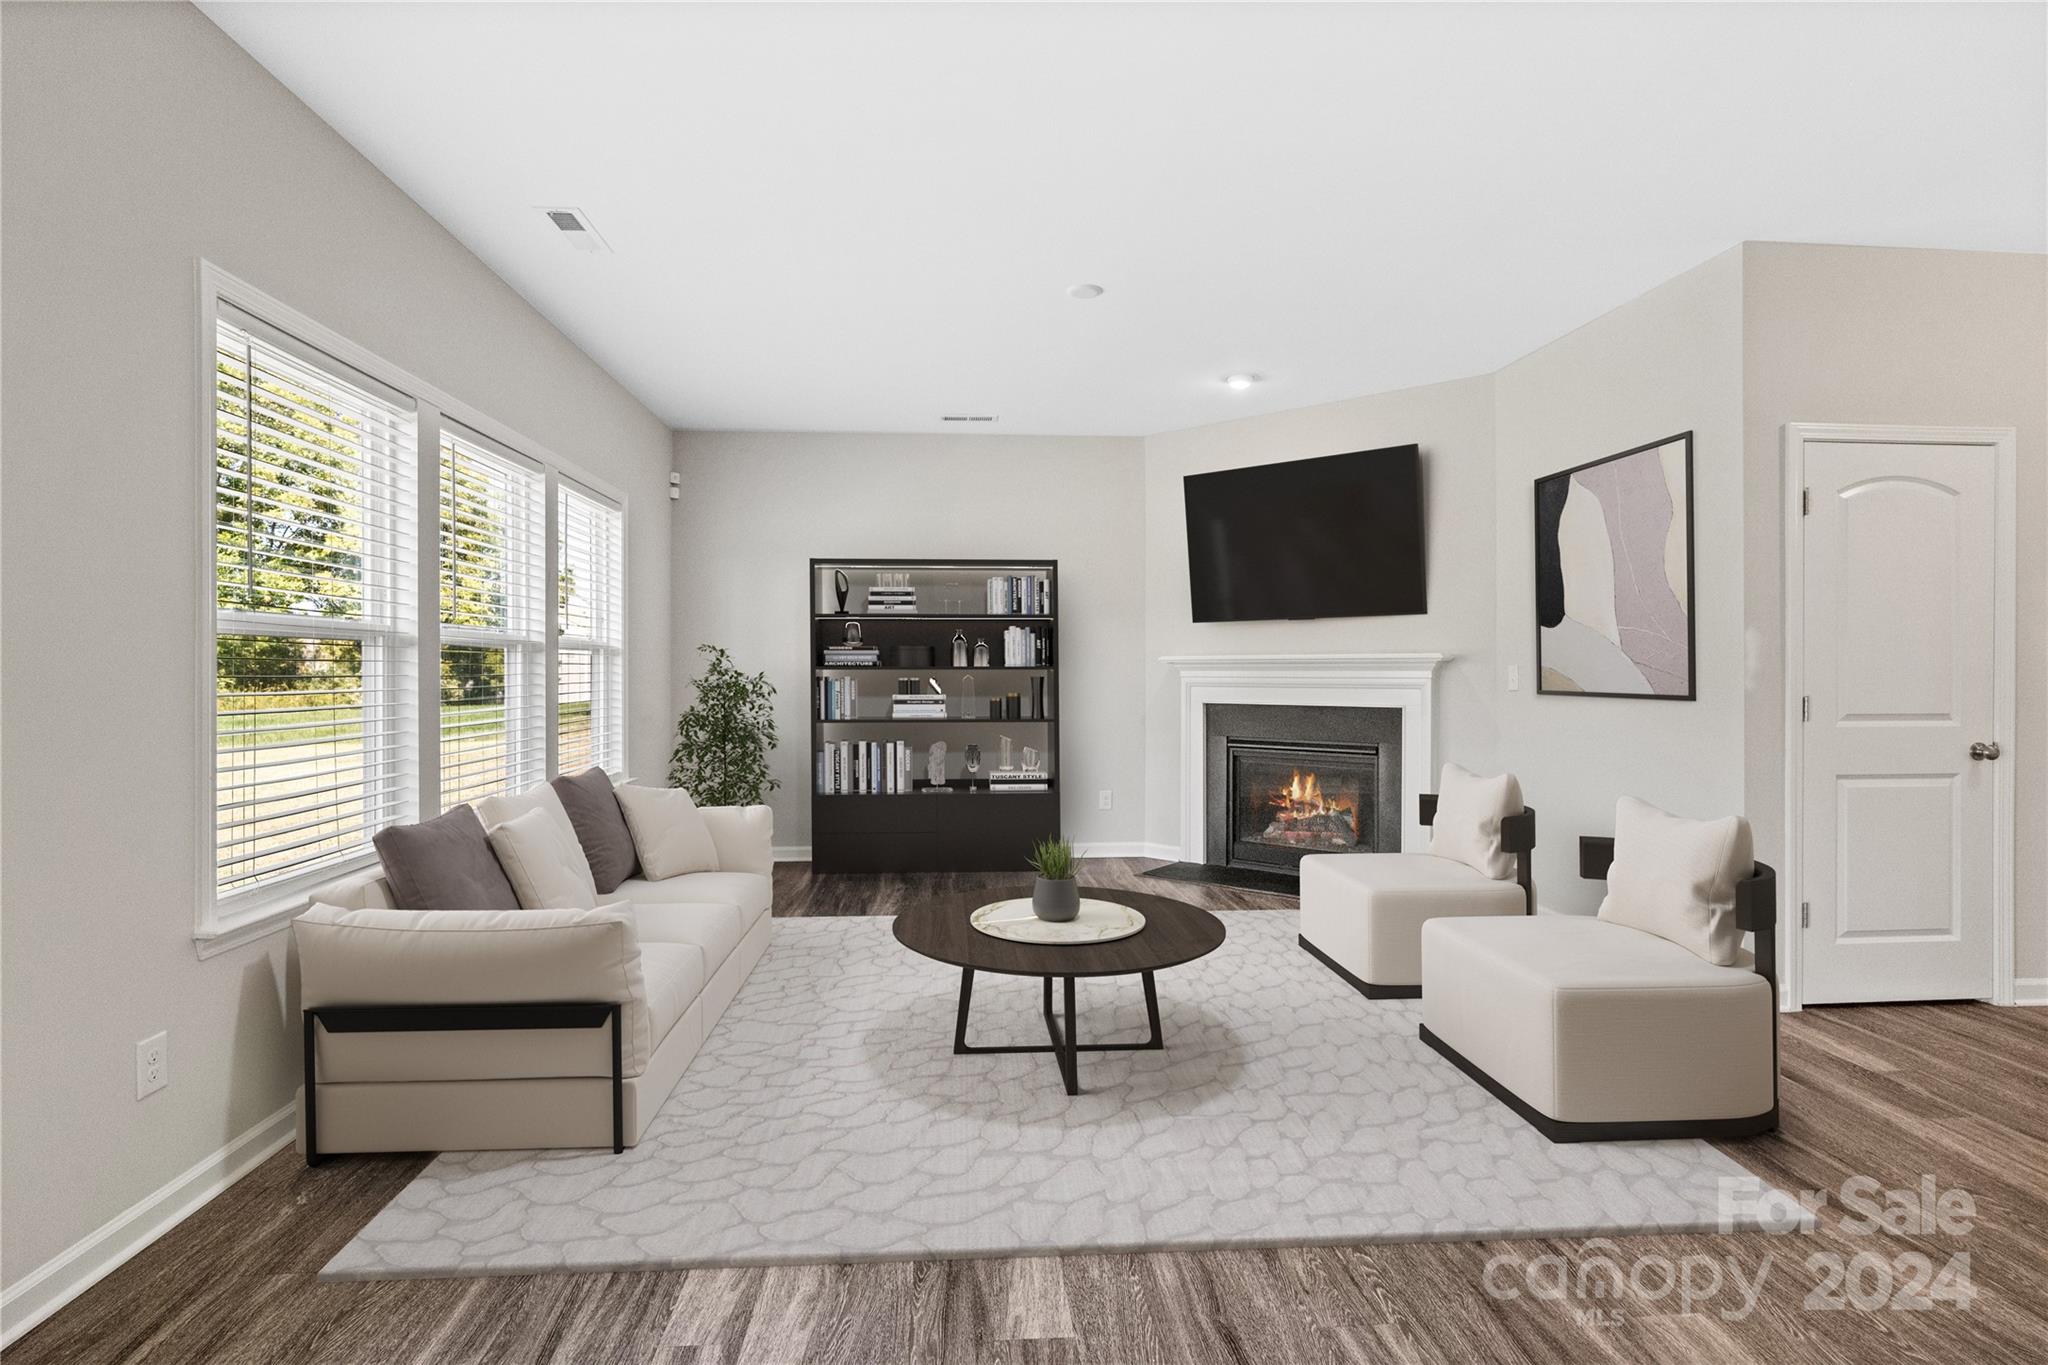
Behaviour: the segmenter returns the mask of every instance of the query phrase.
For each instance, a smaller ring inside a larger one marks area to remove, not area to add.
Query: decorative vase
[[[1075,879],[1051,880],[1036,876],[1034,880],[1032,899],[1033,913],[1043,921],[1060,923],[1072,921],[1077,917],[1080,903],[1078,883]]]
[[[959,668],[968,666],[970,655],[969,643],[963,632],[956,630],[952,640],[951,658],[953,666]]]

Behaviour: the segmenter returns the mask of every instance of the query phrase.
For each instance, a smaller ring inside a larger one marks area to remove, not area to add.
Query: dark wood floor
[[[2035,1365],[2048,1357],[2048,1012],[1961,1004],[1817,1009],[1784,1020],[1782,1131],[1723,1147],[1750,1169],[1787,1188],[1835,1190],[1853,1174],[1908,1188],[1927,1175],[1973,1196],[1978,1214],[1968,1235],[1849,1235],[1832,1197],[1814,1236],[1692,1235],[1577,1241],[1449,1243],[319,1284],[313,1274],[426,1163],[426,1157],[346,1158],[308,1172],[289,1151],[274,1158],[6,1352],[9,1364],[118,1362],[350,1362],[852,1362],[1243,1362],[1248,1365],[1330,1361],[1743,1362],[1855,1365],[1882,1360]],[[1655,1261],[1619,1300],[1494,1299],[1481,1287],[1491,1257],[1515,1258],[1494,1283],[1545,1283],[1546,1255],[1580,1265],[1604,1249],[1625,1267],[1640,1257],[1705,1258],[1750,1281],[1769,1263],[1755,1312],[1729,1319],[1743,1300],[1734,1289],[1684,1312],[1676,1294],[1658,1298]],[[1968,1255],[1976,1302],[1917,1310],[1804,1307],[1823,1277],[1809,1255]],[[823,877],[789,864],[777,869],[777,914],[878,914],[935,890],[967,889],[987,879]],[[1143,861],[1085,863],[1089,877],[1221,908],[1289,906],[1292,900],[1136,878]],[[1582,1310],[1607,1304],[1620,1321],[1598,1321]]]

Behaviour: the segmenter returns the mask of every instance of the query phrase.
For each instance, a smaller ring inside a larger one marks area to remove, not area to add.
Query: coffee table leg
[[[958,1008],[956,1020],[956,1029],[953,1051],[957,1054],[967,1053],[966,1034],[974,975],[974,968],[963,968]]]
[[[1078,1084],[1078,1056],[1076,1022],[1075,977],[1063,977],[1065,1026],[1064,1033],[1064,1047],[1061,1057],[1063,1077],[1067,1094],[1074,1095],[1080,1094]]]
[[[1151,1038],[1141,1047],[1148,1050],[1163,1050],[1163,1040],[1154,973],[1146,970],[1142,975],[1143,987]]]

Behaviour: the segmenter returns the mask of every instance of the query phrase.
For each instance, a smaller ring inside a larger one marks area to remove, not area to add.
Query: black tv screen
[[[1419,448],[1410,445],[1186,476],[1184,486],[1193,618],[1196,622],[1417,614],[1427,610]]]

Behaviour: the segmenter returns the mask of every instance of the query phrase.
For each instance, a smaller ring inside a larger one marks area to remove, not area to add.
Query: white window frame
[[[545,732],[551,725],[550,694],[554,691],[557,649],[550,646],[552,613],[548,605],[557,571],[554,547],[547,543],[554,533],[554,512],[545,505],[554,482],[546,465],[479,432],[444,414],[434,462],[438,538],[440,500],[447,494],[441,483],[440,445],[449,436],[536,476],[539,485],[535,495],[543,505],[538,530],[541,541],[536,568],[541,607],[527,630],[515,621],[500,629],[441,625],[439,646],[473,646],[504,651],[507,662],[506,720],[509,731],[516,693],[530,687],[539,689],[541,705],[538,723]],[[553,739],[545,733],[535,736],[512,736],[511,750],[513,771],[527,770],[543,782],[554,774]],[[522,668],[516,681],[511,666],[513,655],[537,650],[541,659],[537,677]],[[520,752],[537,740],[539,752],[530,763],[521,761]],[[432,744],[438,760],[443,739],[438,715]],[[438,617],[440,586],[437,561],[434,593]],[[432,664],[438,684],[440,661],[438,649]],[[436,812],[447,809],[447,797],[437,799]],[[524,554],[510,556],[515,564]]]
[[[439,515],[440,442],[444,422],[456,425],[464,439],[482,439],[544,470],[546,582],[553,585],[558,572],[558,482],[565,478],[621,508],[622,562],[630,564],[630,500],[621,489],[325,326],[299,310],[202,258],[197,261],[194,317],[196,418],[195,441],[197,571],[193,671],[197,697],[194,939],[200,958],[211,957],[280,930],[309,904],[308,892],[325,883],[377,866],[372,850],[298,878],[222,897],[216,892],[216,800],[215,407],[217,325],[223,304],[411,399],[415,405],[416,528],[415,623],[409,639],[418,656],[415,812],[439,811],[440,672]],[[555,771],[557,734],[557,596],[551,585],[545,595],[546,704],[543,773]],[[630,755],[630,678],[622,685],[622,752]],[[309,617],[303,626],[310,631],[353,634],[350,624]],[[620,621],[622,670],[631,657],[630,631]]]
[[[625,504],[577,479],[562,477],[555,480],[549,523],[552,529],[550,584],[559,584],[560,527],[559,520],[562,495],[569,492],[611,508],[620,518],[620,596],[617,606],[616,643],[594,636],[561,635],[559,621],[550,618],[550,639],[555,642],[551,657],[558,661],[561,651],[589,653],[593,661],[592,700],[593,727],[602,707],[610,706],[609,698],[600,699],[600,661],[619,672],[618,712],[619,748],[616,765],[599,764],[616,777],[624,777],[626,762],[627,670],[626,621],[629,614],[624,587],[626,580],[626,538],[628,521]],[[560,677],[554,673],[549,719],[551,747],[559,742]],[[549,596],[550,613],[559,614],[559,590]],[[550,749],[550,770],[560,772],[559,754]]]

